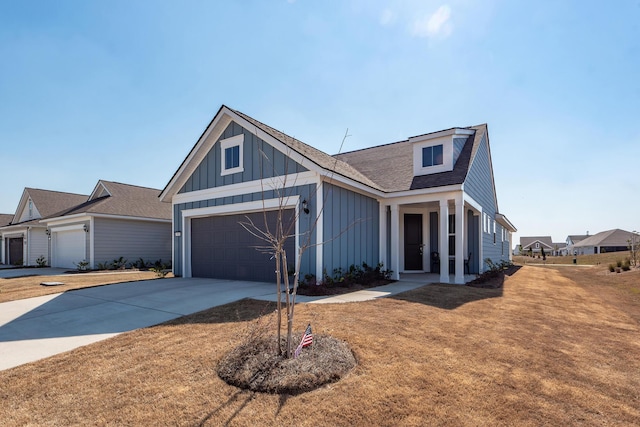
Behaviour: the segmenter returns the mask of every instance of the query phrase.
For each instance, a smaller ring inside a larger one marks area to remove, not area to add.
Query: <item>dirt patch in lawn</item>
[[[14,278],[0,278],[0,303],[10,301],[46,295],[84,288],[102,285],[136,281],[156,279],[157,275],[153,272],[149,271],[134,271],[128,272],[115,271],[111,272],[102,272],[79,274],[49,275],[47,276],[33,275]],[[44,282],[62,282],[64,285],[48,286],[44,286],[40,284]]]
[[[552,268],[523,267],[498,289],[429,285],[398,296],[359,303],[298,305],[294,330],[300,334],[310,321],[315,334],[332,336],[349,344],[359,364],[339,381],[300,395],[254,393],[231,386],[219,378],[216,371],[223,357],[245,340],[255,321],[273,321],[273,303],[247,300],[215,308],[161,325],[128,333],[37,362],[0,372],[0,417],[5,425],[230,425],[300,426],[405,425],[497,426],[576,425],[640,425],[640,326],[636,319],[640,306],[632,301],[620,306],[615,298],[602,298],[598,290],[610,287],[611,276],[602,275],[590,285]],[[466,300],[465,304],[452,304],[450,300]]]

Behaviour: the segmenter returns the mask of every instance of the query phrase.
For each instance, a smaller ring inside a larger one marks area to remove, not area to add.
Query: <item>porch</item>
[[[380,258],[393,272],[393,278],[397,280],[410,277],[422,279],[421,274],[430,282],[465,284],[483,271],[482,258],[482,229],[480,225],[481,206],[461,190],[444,194],[415,196],[400,198],[394,203],[381,205],[380,219]]]

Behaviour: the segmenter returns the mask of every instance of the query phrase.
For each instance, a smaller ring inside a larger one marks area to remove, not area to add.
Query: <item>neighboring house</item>
[[[551,236],[538,236],[536,237],[521,237],[520,239],[521,253],[524,255],[531,253],[534,255],[540,255],[543,248],[546,255],[552,255],[554,249],[554,245]]]
[[[168,263],[171,258],[171,207],[159,201],[158,197],[160,190],[107,181],[100,180],[89,197],[85,197],[81,203],[39,221],[47,231],[49,237],[51,266],[56,267],[73,268],[81,261],[88,261],[88,268],[97,268],[98,264],[111,262],[122,257],[132,263],[140,258],[148,262],[162,260]]]
[[[498,209],[489,144],[487,125],[450,129],[417,136],[404,141],[331,156],[280,132],[238,111],[222,106],[160,195],[162,201],[171,203],[173,211],[173,272],[178,276],[270,281],[275,279],[275,263],[270,256],[255,249],[265,244],[245,230],[238,222],[249,220],[274,227],[280,206],[286,217],[295,220],[295,235],[287,242],[287,253],[293,265],[297,249],[309,238],[309,246],[302,259],[301,273],[321,277],[325,271],[330,276],[335,269],[347,270],[352,265],[383,263],[397,279],[402,272],[439,272],[441,282],[450,282],[450,272],[455,283],[464,283],[465,268],[471,273],[486,271],[485,258],[497,262],[510,259],[511,235],[517,230]]]
[[[88,196],[77,194],[30,188],[25,188],[14,215],[8,225],[0,226],[0,263],[12,265],[37,265],[36,260],[42,256],[49,265],[49,246],[46,226],[40,223],[41,219],[58,213],[86,201]]]
[[[566,240],[566,250],[568,255],[572,255],[577,254],[577,251],[575,247],[574,247],[576,244],[589,237],[588,231],[586,235],[569,235]]]
[[[611,252],[625,251],[629,250],[629,241],[632,237],[634,233],[619,229],[614,229],[612,230],[604,231],[585,238],[574,245],[574,249],[578,255],[596,254],[600,253]]]
[[[568,254],[565,242],[557,242],[552,244],[553,248],[552,255],[555,256],[565,256]]]

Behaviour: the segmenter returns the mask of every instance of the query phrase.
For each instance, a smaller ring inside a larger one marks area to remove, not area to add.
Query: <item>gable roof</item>
[[[527,249],[533,245],[534,243],[538,242],[550,249],[553,249],[553,244],[551,236],[538,236],[534,237],[520,237],[520,244],[522,247],[522,249]]]
[[[241,112],[222,105],[160,195],[161,201],[170,201],[171,197],[178,192],[218,139],[228,124],[233,120],[269,143],[281,144],[281,152],[289,150],[306,160],[304,167],[310,161],[316,171],[326,176],[341,176],[349,182],[360,184],[382,193],[386,193],[463,184],[484,137],[488,146],[488,133],[486,124],[462,128],[454,128],[434,133],[450,131],[456,129],[466,129],[474,131],[467,139],[452,171],[414,177],[413,172],[413,146],[410,140],[397,142],[335,155],[331,156],[257,120]],[[494,191],[494,198],[497,208],[497,202]],[[493,170],[490,177],[493,181]]]
[[[100,180],[89,199],[86,199],[80,204],[60,213],[58,217],[82,214],[96,214],[120,216],[171,220],[172,214],[172,206],[161,202],[158,198],[161,190],[115,182]]]
[[[601,232],[588,237],[573,246],[577,247],[616,246],[627,246],[629,240],[634,233],[619,229],[614,229]]]
[[[53,216],[61,212],[86,201],[88,195],[30,188],[25,188],[24,191],[10,225],[23,224],[30,222],[37,222],[39,219]],[[26,221],[19,222],[21,215],[25,208],[29,199],[31,199],[39,214],[38,216]]]

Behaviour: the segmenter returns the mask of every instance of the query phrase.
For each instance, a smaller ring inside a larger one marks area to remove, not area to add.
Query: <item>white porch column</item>
[[[464,275],[464,260],[468,254],[465,254],[465,249],[464,244],[466,233],[464,227],[464,201],[462,197],[456,198],[455,205],[455,284],[465,284]]]
[[[449,283],[449,256],[448,233],[449,235],[448,226],[448,219],[449,213],[448,200],[440,200],[439,229],[439,242],[440,264],[440,283]]]
[[[390,207],[391,219],[390,217],[391,227],[391,237],[390,266],[389,268],[393,271],[392,275],[392,279],[399,280],[400,262],[400,244],[399,227],[400,223],[399,212],[399,206],[393,203]]]
[[[390,262],[387,258],[387,238],[388,234],[387,225],[387,206],[379,201],[380,205],[379,210],[379,261],[383,263],[384,269],[390,268]]]

